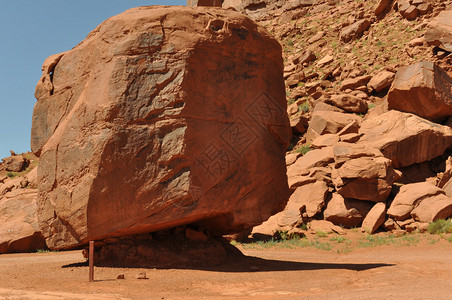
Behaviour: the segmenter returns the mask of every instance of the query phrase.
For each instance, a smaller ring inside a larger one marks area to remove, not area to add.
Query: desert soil
[[[95,269],[95,282],[88,283],[88,267],[80,251],[0,255],[0,299],[215,299],[219,298],[240,299],[412,299],[452,299],[452,244],[443,239],[434,244],[422,243],[408,246],[402,245],[381,246],[369,248],[358,248],[346,254],[312,248],[302,248],[290,249],[279,247],[273,247],[269,249],[245,249],[239,245],[240,249],[248,256],[246,263],[232,264],[212,269],[159,269],[107,268],[99,267]],[[140,272],[146,272],[148,279],[136,279]],[[116,279],[118,274],[125,274],[125,279]]]

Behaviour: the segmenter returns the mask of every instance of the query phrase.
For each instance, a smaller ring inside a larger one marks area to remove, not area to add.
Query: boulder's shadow
[[[294,271],[333,270],[344,270],[361,271],[378,268],[394,266],[394,264],[380,263],[365,263],[361,264],[355,263],[325,263],[303,262],[266,259],[249,256],[243,256],[237,260],[225,262],[219,265],[211,266],[202,266],[194,264],[181,266],[161,267],[154,265],[144,265],[138,267],[140,268],[172,269],[197,270],[219,272],[271,272]],[[115,263],[107,265],[103,264],[101,267],[124,268],[139,268],[136,266],[128,266],[118,263]],[[62,268],[83,267],[88,267],[88,261],[75,263],[62,266]]]

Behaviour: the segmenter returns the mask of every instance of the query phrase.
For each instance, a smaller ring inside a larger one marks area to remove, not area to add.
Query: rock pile
[[[294,148],[286,156],[289,186],[293,192],[285,209],[261,225],[253,229],[253,234],[272,234],[278,230],[297,231],[307,223],[328,221],[346,227],[362,226],[365,230],[372,233],[379,229],[425,230],[426,224],[434,220],[451,216],[448,190],[452,184],[445,185],[450,178],[444,163],[449,156],[452,145],[448,103],[452,100],[450,92],[451,69],[445,46],[450,29],[446,11],[442,11],[451,1],[436,3],[428,1],[381,1],[377,4],[337,1],[319,2],[285,11],[280,7],[272,8],[276,17],[269,23],[264,16],[258,18],[268,29],[279,37],[285,48],[286,63],[284,73],[289,104],[287,108],[294,137],[292,141]],[[392,204],[397,205],[398,188],[418,183],[429,184],[441,190],[438,195],[421,198],[427,201],[415,201],[407,215],[398,219],[392,215]],[[398,26],[401,17],[413,19],[413,29],[396,31],[397,37],[383,27]],[[392,41],[404,39],[406,43],[399,46]],[[442,49],[428,47],[426,42]],[[334,224],[321,223],[334,229]],[[360,53],[360,48],[372,52]],[[378,49],[390,49],[390,53]],[[408,16],[414,12],[416,17]],[[293,26],[287,24],[291,19]],[[361,60],[359,54],[367,59]]]
[[[38,216],[42,232],[49,247],[55,249],[72,248],[92,240],[151,232],[194,223],[216,234],[232,233],[260,223],[283,208],[289,195],[284,157],[290,138],[290,129],[286,109],[281,46],[266,30],[242,14],[229,10],[209,8],[157,7],[131,9],[102,23],[82,42],[70,51],[49,57],[44,63],[42,77],[37,86],[32,131],[32,149],[40,158],[39,171]]]
[[[452,128],[432,122],[415,115],[394,110],[390,110],[382,114],[366,118],[362,122],[353,118],[343,122],[348,114],[328,111],[313,112],[306,135],[306,140],[311,142],[314,149],[299,157],[289,154],[287,158],[289,185],[293,192],[285,209],[262,225],[253,229],[254,234],[264,234],[271,235],[278,231],[297,232],[300,226],[312,220],[322,219],[347,228],[361,226],[367,231],[373,234],[383,224],[387,230],[402,229],[409,231],[417,229],[425,229],[429,222],[452,216],[452,199],[439,186],[450,180],[450,165],[448,171],[436,178],[430,178],[428,182],[420,182],[403,185],[397,193],[396,184],[404,175],[404,167],[414,166],[441,156],[452,146]],[[409,103],[409,99],[416,101],[426,85],[421,81],[413,81],[412,97],[400,97]],[[345,136],[353,134],[354,142],[343,141]],[[322,128],[316,130],[316,139],[309,137],[314,128]],[[395,90],[398,84],[396,79],[390,91]],[[329,113],[337,117],[328,118]],[[345,127],[347,134],[342,133]],[[398,72],[396,78],[401,78]],[[399,72],[406,72],[403,68]]]
[[[37,218],[37,206],[36,202],[37,194],[36,187],[37,169],[29,166],[30,160],[24,155],[14,155],[10,157],[4,158],[0,164],[0,253],[23,252],[30,252],[39,249],[46,249],[45,241],[40,231]],[[23,176],[19,176],[18,172],[23,171],[27,173]]]

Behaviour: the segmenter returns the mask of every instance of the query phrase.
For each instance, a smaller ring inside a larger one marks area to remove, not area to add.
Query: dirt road
[[[309,248],[287,249],[242,250],[246,255],[250,256],[248,265],[232,265],[212,270],[196,270],[172,269],[168,270],[120,268],[95,268],[95,282],[88,284],[88,269],[80,251],[52,253],[17,254],[0,255],[0,299],[183,299],[214,299],[222,297],[233,299],[452,299],[452,244],[444,241],[433,245],[401,246],[382,246],[365,249],[358,249],[346,254]],[[136,279],[139,272],[146,272],[148,279]],[[115,278],[120,274],[126,275],[124,280]]]

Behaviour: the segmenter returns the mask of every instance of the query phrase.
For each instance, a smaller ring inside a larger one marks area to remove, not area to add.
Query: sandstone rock
[[[343,110],[337,107],[327,104],[323,102],[316,102],[312,111],[312,112],[325,111],[331,111],[340,112],[344,112]]]
[[[423,45],[425,41],[425,38],[423,37],[418,37],[420,38],[415,38],[408,42],[408,45],[412,47],[419,46]]]
[[[21,183],[23,179],[23,177],[18,177],[11,179],[7,180],[2,184],[0,184],[0,197],[13,190],[21,188]]]
[[[309,44],[312,44],[316,42],[322,38],[325,34],[326,33],[322,31],[318,31],[316,34],[311,37],[308,41]]]
[[[365,217],[369,211],[372,207],[372,203],[365,201],[350,199],[344,199],[340,194],[334,193],[331,200],[329,201],[325,210],[324,211],[324,219],[330,221],[334,224],[343,226],[349,228],[360,226]]]
[[[332,170],[330,166],[325,166],[327,167],[315,167],[310,169],[309,172],[309,176],[316,179],[318,181],[323,181],[327,183],[330,187],[332,185],[331,182],[331,176]]]
[[[290,153],[292,154],[287,154],[286,157],[286,166],[292,165],[297,159],[300,155],[299,153]]]
[[[3,196],[3,198],[0,197],[0,253],[23,252],[29,252],[46,248],[45,240],[40,232],[37,219],[36,190],[30,189],[18,189]]]
[[[445,193],[442,189],[430,183],[424,182],[414,183],[405,185],[401,187],[397,195],[396,195],[387,212],[387,214],[393,218],[398,221],[406,219],[410,217],[410,213],[423,199],[438,195],[444,195]]]
[[[333,95],[327,100],[324,102],[331,104],[340,108],[347,112],[358,113],[364,114],[367,112],[368,108],[367,102],[355,96],[348,94],[335,94],[337,95]]]
[[[326,134],[318,137],[312,141],[310,148],[311,147],[315,149],[320,149],[320,148],[332,146],[339,142],[339,138],[340,138],[338,134]]]
[[[315,111],[312,115],[307,132],[306,137],[307,142],[309,143],[319,136],[324,134],[331,133],[337,133],[347,125],[351,123],[355,124],[356,129],[359,128],[359,124],[361,123],[361,119],[359,116],[352,114],[348,114],[330,111]]]
[[[418,206],[411,211],[411,215],[416,221],[423,222],[433,222],[439,219],[446,219],[452,217],[452,198],[449,197],[443,194],[439,194],[434,196],[423,199]]]
[[[382,152],[365,144],[357,144],[341,142],[334,145],[333,150],[334,160],[337,164],[341,164],[349,160],[358,158],[363,157],[375,157],[382,156]]]
[[[303,134],[306,132],[309,125],[309,116],[305,114],[302,112],[290,118],[290,125],[294,134]]]
[[[384,223],[383,225],[386,230],[391,231],[400,229],[400,228],[396,222],[394,220],[390,218],[388,218]]]
[[[25,178],[28,183],[27,187],[30,188],[36,189],[37,187],[37,168],[33,168],[29,173],[25,175]]]
[[[304,205],[307,217],[311,218],[317,215],[324,208],[325,204],[326,197],[328,192],[328,187],[326,183],[322,181],[318,181],[312,184],[308,184],[298,187],[290,197],[286,207],[283,212],[282,218],[285,218],[286,214],[289,214],[294,211],[299,211]]]
[[[386,211],[386,207],[385,203],[376,203],[368,213],[364,219],[362,224],[362,228],[366,231],[372,234],[385,222]]]
[[[419,11],[418,11],[416,6],[414,5],[410,5],[406,6],[402,6],[399,10],[402,16],[405,18],[409,20],[413,20],[419,16]]]
[[[301,71],[296,73],[295,73],[289,76],[286,83],[289,87],[293,87],[297,85],[299,82],[304,80],[305,78],[305,74]]]
[[[399,221],[395,221],[397,224],[399,228],[404,229],[408,226],[416,222],[413,218],[408,218],[410,219],[407,219]]]
[[[388,103],[389,109],[395,109],[400,111],[413,113],[419,116],[433,121],[442,119],[452,115],[452,79],[441,68],[430,62],[424,61],[405,67],[400,68],[388,93]]]
[[[331,63],[334,59],[334,57],[330,55],[327,55],[325,56],[317,62],[317,65],[321,66]]]
[[[6,171],[16,172],[20,172],[21,171],[26,167],[27,161],[24,157],[20,156],[12,156],[10,157],[9,157],[2,159]]]
[[[390,0],[380,0],[377,5],[374,12],[376,16],[380,16],[385,13],[389,11],[391,8],[392,2],[394,1]]]
[[[452,10],[446,10],[439,13],[428,25],[425,34],[425,40],[429,45],[433,45],[452,53]]]
[[[70,248],[107,237],[144,233],[191,223],[195,223],[216,234],[234,233],[258,224],[283,208],[289,195],[284,157],[290,138],[289,122],[287,117],[281,46],[267,31],[243,15],[234,11],[210,8],[162,7],[140,7],[127,11],[104,22],[81,43],[52,62],[46,62],[43,78],[50,78],[51,90],[40,82],[37,87],[37,101],[33,113],[32,150],[41,156],[38,171],[39,190],[38,199],[40,225],[49,247],[55,249]]]
[[[195,6],[193,7],[200,6],[217,7],[221,7],[222,5],[223,0],[187,0],[187,6]]]
[[[341,142],[354,143],[358,142],[361,136],[360,134],[356,133],[349,133],[340,136],[339,139]]]
[[[364,120],[361,124],[359,132],[363,134],[358,143],[361,144],[366,144],[381,151],[385,157],[391,159],[393,167],[398,168],[421,162],[428,161],[435,157],[442,155],[446,149],[452,145],[452,129],[448,127],[433,123],[412,114],[404,113],[396,110],[392,110],[378,116]]]
[[[423,15],[428,13],[432,11],[432,7],[431,3],[422,3],[417,6],[417,11],[418,9],[419,14]]]
[[[374,156],[368,157],[365,156],[345,161],[339,168],[334,170],[332,176],[333,182],[338,193],[347,198],[351,198],[376,202],[385,201],[391,191],[393,182],[400,178],[400,175],[392,168],[390,160],[381,156]]]
[[[298,105],[295,103],[290,104],[287,108],[287,112],[289,116],[293,115],[297,113],[299,109],[298,110]]]
[[[348,26],[343,29],[342,30],[340,34],[340,39],[344,42],[349,42],[354,39],[361,37],[364,32],[369,29],[369,28],[371,24],[369,20],[365,19],[357,21],[353,24]]]
[[[395,75],[393,72],[386,71],[382,71],[377,74],[371,78],[367,85],[367,86],[370,92],[371,91],[379,92],[391,86],[392,83],[394,79]]]
[[[443,188],[452,177],[452,156],[449,156],[445,163],[446,168],[440,179],[437,184],[438,187]]]
[[[281,230],[290,230],[289,226],[285,227],[281,226],[280,227],[279,220],[281,217],[283,212],[280,212],[270,217],[268,220],[257,226],[253,227],[251,234],[254,237],[261,237],[270,238],[274,235],[276,231]],[[295,217],[298,221],[300,216],[299,215]]]
[[[369,82],[372,77],[368,75],[364,75],[362,76],[361,76],[353,78],[348,78],[343,81],[340,87],[340,90],[343,91],[349,89],[353,90],[361,86],[365,86]]]
[[[347,234],[346,233],[346,231],[339,226],[333,224],[332,222],[324,220],[312,220],[308,225],[310,230],[314,232],[314,233],[319,231],[327,233],[335,233],[343,235]]]
[[[334,159],[332,147],[326,147],[321,149],[317,149],[310,151],[301,157],[298,158],[296,162],[291,165],[287,167],[287,173],[289,184],[290,189],[294,190],[295,188],[308,182],[314,181],[316,180],[305,175],[309,175],[309,169],[316,167],[324,167],[333,162],[334,162]]]
[[[284,11],[291,10],[303,7],[311,6],[317,3],[316,2],[315,0],[289,0],[291,1],[287,1],[287,3],[283,6],[282,10]],[[269,0],[270,3],[273,0]]]
[[[301,54],[298,59],[298,62],[296,63],[302,64],[300,65],[306,64],[312,61],[316,60],[316,56],[313,52],[312,50],[308,49],[301,53]]]

